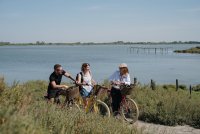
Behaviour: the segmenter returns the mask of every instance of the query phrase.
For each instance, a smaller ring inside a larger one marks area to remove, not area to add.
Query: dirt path
[[[147,134],[200,134],[200,129],[196,129],[187,125],[183,126],[174,126],[176,127],[168,126],[160,125],[156,124],[148,123],[140,121],[138,121],[133,125],[136,126],[142,133]]]

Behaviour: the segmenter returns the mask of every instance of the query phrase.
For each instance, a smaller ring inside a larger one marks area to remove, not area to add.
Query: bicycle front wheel
[[[65,108],[72,110],[72,109],[76,111],[81,111],[80,107],[79,106],[76,102],[72,101],[68,102],[67,102],[63,105],[65,105]]]
[[[105,117],[110,117],[110,111],[108,106],[107,105],[107,104],[100,100],[96,100],[95,104],[93,105],[92,112],[96,113],[97,114],[101,115]]]
[[[127,98],[126,98],[124,102],[121,103],[121,112],[124,119],[130,123],[134,123],[138,120],[139,114],[139,112],[138,107],[136,103],[133,99]]]

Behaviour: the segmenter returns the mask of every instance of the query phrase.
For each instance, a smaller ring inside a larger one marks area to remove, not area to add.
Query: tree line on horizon
[[[107,44],[110,45],[108,44],[113,45],[113,44],[120,45],[124,45],[139,44],[200,44],[200,41],[176,41],[168,42],[164,41],[160,42],[126,42],[122,41],[110,42],[99,43],[95,42],[80,42],[64,43],[48,43],[44,41],[37,41],[34,43],[18,43],[4,42],[0,42],[0,44],[1,46],[6,45],[103,45]]]

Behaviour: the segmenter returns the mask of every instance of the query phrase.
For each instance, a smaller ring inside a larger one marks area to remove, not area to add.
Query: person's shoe
[[[115,116],[119,114],[118,110],[117,112],[116,110],[113,115]]]
[[[115,119],[119,119],[118,120],[121,118],[120,114],[117,114],[115,117]]]
[[[120,119],[120,116],[119,112],[114,112],[114,118],[116,119]]]

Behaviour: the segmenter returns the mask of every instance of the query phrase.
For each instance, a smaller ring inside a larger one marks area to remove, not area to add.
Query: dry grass
[[[20,85],[15,83],[14,86],[8,87],[4,86],[2,92],[0,96],[0,133],[8,134],[17,133],[21,134],[25,133],[36,134],[50,133],[55,134],[66,134],[70,133],[74,134],[85,133],[100,133],[98,134],[107,133],[132,133],[134,134],[139,132],[133,127],[128,127],[127,124],[113,118],[104,118],[100,116],[92,114],[85,114],[78,111],[62,109],[55,105],[47,104],[45,100],[43,100],[43,96],[46,91],[47,87],[47,82],[43,81],[30,81]]]

